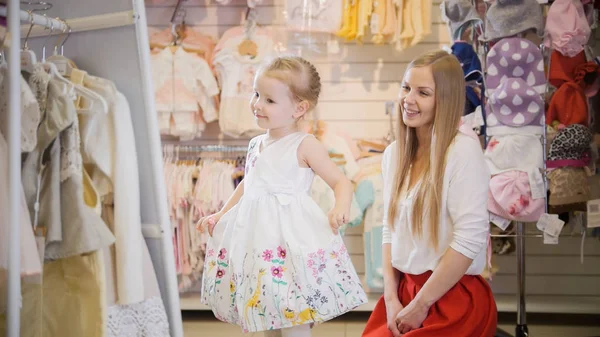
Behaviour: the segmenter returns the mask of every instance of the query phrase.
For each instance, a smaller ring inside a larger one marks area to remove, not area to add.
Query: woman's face
[[[425,67],[413,67],[406,72],[402,82],[402,86],[399,96],[403,121],[408,127],[417,128],[432,127],[435,115],[435,83],[430,65]]]

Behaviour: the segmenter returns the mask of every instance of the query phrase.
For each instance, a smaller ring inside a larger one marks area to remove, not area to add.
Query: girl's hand
[[[334,234],[338,234],[338,229],[345,224],[349,222],[349,211],[345,210],[342,210],[338,207],[336,207],[330,211],[328,215],[330,226],[332,229]]]
[[[212,237],[214,227],[218,222],[222,216],[222,215],[221,211],[206,217],[204,217],[198,220],[196,227],[198,231],[203,232],[208,229],[208,234]]]

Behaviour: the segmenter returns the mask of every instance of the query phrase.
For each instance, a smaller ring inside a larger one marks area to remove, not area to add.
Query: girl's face
[[[426,67],[414,67],[408,70],[405,74],[399,96],[403,121],[406,126],[414,128],[432,127],[435,115],[435,82],[430,65]]]
[[[295,124],[296,120],[303,114],[297,102],[292,98],[292,94],[288,86],[279,80],[262,75],[258,75],[254,83],[254,94],[250,102],[250,106],[259,127],[266,129],[276,129],[289,127]]]

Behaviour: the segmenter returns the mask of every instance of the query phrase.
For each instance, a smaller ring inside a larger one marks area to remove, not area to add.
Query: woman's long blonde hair
[[[422,176],[422,183],[418,187],[415,194],[411,220],[412,226],[412,232],[422,238],[423,230],[423,217],[426,205],[428,210],[431,243],[437,251],[438,241],[442,194],[447,151],[456,135],[460,120],[464,110],[465,98],[465,84],[463,72],[460,64],[454,56],[444,51],[435,51],[420,56],[412,61],[408,66],[406,71],[414,67],[431,67],[435,84],[435,114],[432,129],[431,145],[428,154],[431,160],[426,163]],[[407,183],[410,166],[415,160],[418,147],[418,141],[415,129],[406,126],[401,115],[398,117],[397,164],[388,212],[389,225],[393,230],[393,224],[398,212],[398,200],[403,187]],[[404,108],[400,103],[400,112]]]

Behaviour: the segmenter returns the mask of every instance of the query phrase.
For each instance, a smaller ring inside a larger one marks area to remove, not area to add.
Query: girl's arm
[[[196,227],[200,232],[204,232],[207,228],[210,236],[212,236],[213,230],[216,225],[224,214],[239,202],[244,192],[244,180],[242,180],[235,189],[233,193],[229,198],[220,211],[216,213],[202,218],[198,220]]]
[[[224,214],[239,202],[244,193],[244,181],[242,178],[242,180],[235,189],[233,193],[229,198],[222,208],[219,212],[219,213]]]
[[[299,146],[298,151],[298,159],[301,166],[304,164],[309,167],[318,175],[334,190],[335,196],[335,205],[330,214],[330,223],[339,227],[348,222],[353,192],[354,188],[350,181],[329,157],[329,153],[322,144],[315,137],[306,137]]]

